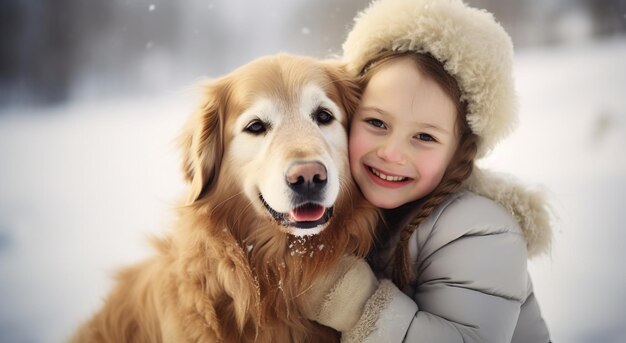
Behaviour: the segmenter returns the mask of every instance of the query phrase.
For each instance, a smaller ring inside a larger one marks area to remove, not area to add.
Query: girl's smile
[[[369,172],[368,174],[373,181],[382,187],[391,188],[397,188],[402,187],[410,183],[413,179],[408,177],[396,175],[386,172],[380,170],[370,166],[366,165],[365,166]]]

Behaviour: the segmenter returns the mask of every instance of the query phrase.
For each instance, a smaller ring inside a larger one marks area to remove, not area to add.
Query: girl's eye
[[[332,115],[328,110],[321,108],[316,111],[314,115],[314,119],[317,123],[321,125],[325,125],[329,124],[333,121],[334,117]]]
[[[416,137],[418,140],[428,142],[437,142],[437,141],[434,137],[429,134],[423,133],[419,133]]]
[[[244,131],[254,135],[259,135],[263,133],[267,130],[267,125],[260,120],[256,119],[252,121],[245,127]]]
[[[365,121],[369,124],[375,127],[384,129],[385,128],[386,128],[385,124],[381,120],[375,119],[366,119]]]

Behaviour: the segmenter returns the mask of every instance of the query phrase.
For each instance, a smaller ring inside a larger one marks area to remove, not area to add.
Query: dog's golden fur
[[[175,228],[168,237],[154,240],[158,251],[153,257],[118,274],[116,287],[106,300],[102,309],[76,333],[72,341],[89,342],[327,342],[339,339],[337,332],[303,318],[302,310],[306,305],[306,292],[317,276],[327,271],[345,254],[366,255],[378,213],[362,198],[352,182],[346,161],[337,161],[340,170],[341,186],[334,208],[334,214],[325,230],[316,235],[299,237],[286,233],[279,223],[258,209],[258,204],[243,192],[240,176],[243,172],[230,156],[234,122],[249,104],[248,97],[261,93],[288,106],[306,82],[317,84],[342,111],[341,124],[346,131],[350,116],[358,104],[358,90],[339,66],[306,58],[279,55],[260,59],[204,86],[204,100],[185,128],[180,140],[183,150],[183,170],[190,187],[188,202],[179,208],[179,217]]]

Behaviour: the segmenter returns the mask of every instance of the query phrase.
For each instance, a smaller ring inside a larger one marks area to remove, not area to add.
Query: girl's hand
[[[344,256],[337,267],[325,274],[320,276],[305,295],[308,301],[304,314],[310,319],[341,332],[346,332],[354,326],[362,315],[364,305],[377,288],[379,283],[368,264],[363,259],[352,256]]]

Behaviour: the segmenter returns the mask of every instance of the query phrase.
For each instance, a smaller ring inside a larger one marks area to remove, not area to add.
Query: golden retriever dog
[[[73,342],[329,342],[338,340],[339,333],[303,318],[307,291],[316,277],[333,267],[346,254],[365,255],[370,247],[378,212],[359,195],[350,176],[347,155],[347,129],[350,115],[358,105],[358,89],[341,67],[333,63],[282,54],[258,59],[202,87],[204,99],[186,126],[181,137],[184,176],[189,183],[189,195],[186,203],[180,206],[175,228],[167,237],[156,240],[157,252],[152,258],[118,273],[116,287],[106,299],[103,307],[74,335]]]

